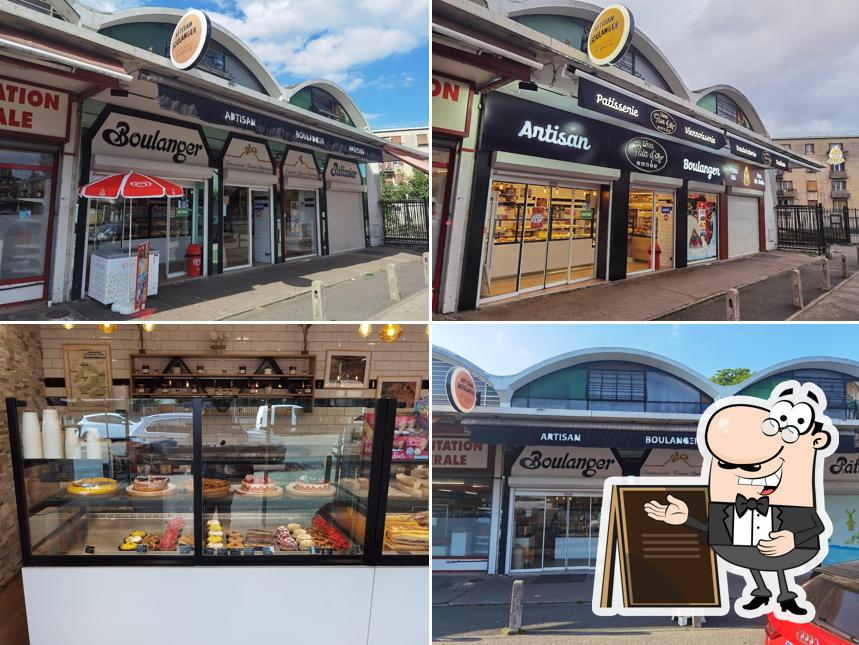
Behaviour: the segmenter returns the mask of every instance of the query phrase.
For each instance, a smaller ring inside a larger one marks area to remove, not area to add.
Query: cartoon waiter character
[[[814,610],[793,578],[815,567],[824,557],[831,524],[823,508],[822,473],[824,457],[834,452],[837,444],[837,432],[825,414],[826,399],[821,389],[814,384],[789,381],[777,385],[768,401],[741,396],[718,402],[708,410],[699,427],[699,447],[705,456],[701,477],[708,477],[710,501],[707,521],[691,516],[684,500],[668,495],[664,502],[653,500],[644,505],[645,512],[652,520],[673,525],[684,525],[707,533],[709,544],[731,572],[745,576],[748,582],[744,594],[735,605],[737,613],[748,618],[768,613],[777,586],[777,616],[798,622],[811,620]],[[769,572],[770,586],[763,577]]]

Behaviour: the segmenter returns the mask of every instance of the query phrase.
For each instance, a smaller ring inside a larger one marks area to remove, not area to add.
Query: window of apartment
[[[420,146],[427,146],[428,144],[428,134],[423,133],[419,133],[418,135],[417,133],[417,145]]]
[[[812,192],[816,193],[818,191],[817,182],[818,181],[807,181],[807,192],[812,193]]]
[[[397,144],[402,144],[402,136],[398,135],[394,135],[390,137],[388,137],[391,142]]]
[[[816,206],[819,200],[810,198],[807,200],[809,206]]]
[[[791,180],[785,180],[783,181],[782,182],[782,188],[785,190],[792,190],[794,186],[793,185],[793,181]]]
[[[787,150],[791,150],[792,148],[791,144],[783,144],[783,148]]]
[[[844,146],[843,142],[841,143],[829,143],[829,148],[827,149],[831,152],[833,148],[839,148],[843,150]]]
[[[831,172],[844,172],[845,170],[845,165],[842,161],[842,163],[836,164],[830,166]]]
[[[805,144],[805,153],[808,154],[814,154],[815,148],[814,144],[812,143],[809,143]]]
[[[832,191],[846,191],[846,181],[842,180],[833,180],[832,183]]]

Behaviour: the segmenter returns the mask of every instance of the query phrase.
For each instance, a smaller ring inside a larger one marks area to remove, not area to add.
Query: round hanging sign
[[[462,413],[468,413],[472,411],[477,403],[477,388],[474,379],[468,370],[461,367],[451,368],[446,377],[446,391],[452,407]]]
[[[612,4],[603,10],[593,22],[588,38],[587,52],[590,59],[596,65],[605,66],[613,64],[622,58],[630,46],[634,32],[634,20],[631,12],[624,6],[620,4]]]
[[[170,41],[170,58],[173,65],[179,69],[184,70],[192,68],[198,64],[203,57],[205,53],[211,38],[211,23],[209,18],[203,11],[192,9],[181,17],[175,28]]]

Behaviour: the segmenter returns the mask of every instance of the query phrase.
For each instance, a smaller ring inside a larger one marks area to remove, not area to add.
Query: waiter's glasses
[[[796,442],[799,438],[800,434],[797,428],[793,426],[780,427],[777,421],[772,418],[767,418],[762,423],[762,432],[768,436],[773,436],[780,432],[782,436],[782,440],[786,443],[790,444]]]

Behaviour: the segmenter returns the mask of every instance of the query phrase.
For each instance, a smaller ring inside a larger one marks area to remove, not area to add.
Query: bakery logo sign
[[[211,23],[207,15],[200,10],[192,9],[182,16],[178,22],[171,37],[169,51],[171,62],[175,67],[181,70],[191,69],[199,63],[205,55],[211,36]]]
[[[720,168],[700,162],[694,161],[684,158],[683,161],[683,170],[686,171],[706,176],[708,180],[712,180],[714,177],[718,178],[722,176],[722,173]]]
[[[591,451],[584,455],[572,453],[566,451],[561,454],[555,451],[546,451],[539,449],[532,449],[529,454],[519,459],[518,466],[525,471],[573,471],[574,475],[586,478],[591,478],[599,474],[607,474],[617,463],[615,459],[603,455],[606,453],[598,453]]]
[[[573,133],[561,131],[561,126],[550,124],[545,126],[533,125],[530,120],[526,120],[519,130],[517,137],[531,139],[536,139],[539,141],[565,147],[569,147],[581,150],[591,150],[591,145],[588,137]]]
[[[657,130],[665,134],[671,135],[675,133],[677,129],[677,123],[674,117],[669,113],[663,110],[653,110],[650,115],[650,120],[653,127]]]
[[[621,59],[629,48],[634,34],[634,20],[630,11],[624,6],[620,4],[614,4],[605,8],[595,19],[590,30],[588,37],[587,53],[592,63],[602,66],[610,65]]]
[[[625,153],[628,161],[636,168],[645,172],[654,173],[662,171],[666,166],[668,162],[668,154],[664,147],[655,140],[645,137],[636,137],[629,141],[625,147]]]
[[[475,408],[478,403],[477,388],[476,382],[471,374],[467,369],[460,367],[455,367],[449,371],[445,380],[446,388],[446,392],[449,400],[453,408],[458,411],[465,414],[469,413]]]
[[[205,148],[198,133],[194,130],[131,117],[118,116],[107,119],[96,140],[117,149],[125,149],[134,156],[156,159],[165,157],[177,164],[182,164],[189,160],[194,161],[205,157]],[[207,165],[208,161],[206,158],[203,162]]]

